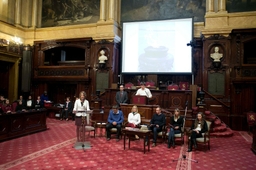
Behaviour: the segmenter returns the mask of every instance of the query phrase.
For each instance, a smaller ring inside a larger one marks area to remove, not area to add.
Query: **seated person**
[[[5,103],[5,100],[3,95],[0,95],[0,113],[3,113],[3,108],[2,108]]]
[[[69,120],[68,117],[70,113],[72,113],[73,107],[73,105],[71,101],[70,102],[70,97],[68,97],[67,96],[66,101],[63,108],[61,116],[61,119],[59,120],[63,120],[64,119],[64,115],[67,122]],[[76,114],[72,114],[72,121],[73,119],[74,121],[74,115]]]
[[[40,98],[40,96],[38,96],[36,101],[35,102],[35,106],[34,104],[35,109],[38,109],[43,108],[43,103]]]
[[[133,128],[138,127],[139,127],[139,125],[141,122],[141,118],[139,112],[138,114],[138,109],[136,105],[134,105],[131,110],[131,113],[129,113],[128,118],[128,124],[125,126],[130,127],[135,127]],[[136,134],[135,137],[136,139],[140,139],[139,138]]]
[[[19,103],[19,101],[22,101],[22,105],[25,107],[26,106],[26,102],[21,94],[19,97],[19,99],[17,99],[17,103]]]
[[[23,105],[22,100],[19,100],[19,102],[15,110],[17,112],[19,112],[26,111],[26,107]]]
[[[9,99],[6,99],[5,102],[6,103],[2,105],[2,108],[3,112],[7,114],[12,112],[13,111],[12,106],[9,101]]]
[[[202,137],[202,133],[204,133],[208,131],[208,128],[207,123],[203,117],[203,113],[201,112],[200,111],[197,115],[197,117],[191,127],[191,132],[190,139],[188,147],[188,152],[191,152],[192,150],[192,145],[194,145],[194,148],[197,149],[196,137],[197,138]]]
[[[141,88],[137,90],[136,94],[134,95],[145,96],[149,98],[153,98],[152,97],[151,91],[147,88],[145,87],[145,83],[143,82],[140,83],[141,87]]]
[[[124,91],[124,86],[122,85],[120,85],[120,91],[117,92],[115,98],[115,99],[119,107],[121,105],[119,104],[126,103],[127,103],[128,97],[127,93],[128,92]]]
[[[29,110],[34,109],[34,101],[32,100],[32,96],[30,95],[29,94],[28,99],[26,103],[26,109]]]
[[[128,124],[125,126],[130,127],[138,127],[138,126],[141,122],[141,118],[139,112],[138,114],[138,109],[136,105],[134,105],[131,110],[131,113],[129,113],[128,118]]]
[[[156,112],[153,116],[150,122],[150,124],[148,128],[150,130],[152,130],[153,134],[153,142],[152,147],[155,147],[156,145],[156,143],[158,132],[161,132],[166,122],[165,119],[165,115],[161,113],[161,108],[159,107],[156,108]],[[145,145],[149,144],[148,143],[148,139],[146,137],[146,141]]]
[[[173,149],[175,146],[175,136],[173,135],[181,133],[181,128],[183,127],[184,119],[181,115],[180,117],[180,111],[177,107],[174,111],[174,115],[170,118],[171,125],[168,137],[168,147],[169,149],[172,143]]]
[[[119,110],[117,105],[113,105],[115,106],[112,106],[112,108],[109,112],[108,120],[108,124],[106,126],[107,137],[107,141],[109,141],[111,136],[111,132],[110,130],[115,127],[116,129],[117,127],[117,132],[116,141],[119,141],[119,137],[121,133],[121,129],[124,118],[123,116],[123,112],[120,110]]]
[[[45,92],[40,96],[40,98],[43,103],[44,104],[45,102],[49,100],[47,93],[47,91],[43,91]],[[44,105],[43,105],[43,106],[44,106]]]

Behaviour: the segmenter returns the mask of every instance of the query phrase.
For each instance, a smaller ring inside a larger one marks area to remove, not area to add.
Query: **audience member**
[[[19,102],[15,110],[17,112],[26,111],[26,107],[23,105],[22,100],[19,100]]]
[[[149,98],[153,98],[152,97],[151,91],[147,88],[145,87],[145,83],[143,82],[140,83],[141,87],[141,88],[137,90],[136,95],[143,96],[145,96]]]
[[[171,122],[170,129],[168,136],[168,148],[170,148],[172,144],[173,148],[176,146],[175,145],[175,134],[177,134],[181,133],[181,129],[183,125],[184,121],[184,119],[181,115],[180,117],[180,111],[177,107],[174,111],[174,115],[169,119],[171,119],[170,122]]]
[[[126,91],[124,91],[124,86],[122,85],[120,85],[120,91],[117,92],[115,98],[118,105],[119,106],[121,105],[119,104],[127,103],[128,99],[128,96]]]
[[[28,99],[26,103],[26,109],[29,110],[34,109],[34,105],[35,105],[34,101],[32,100],[32,96],[30,95],[29,94]]]
[[[44,103],[49,100],[47,93],[47,91],[43,91],[45,92],[40,96],[41,101]]]
[[[202,133],[204,133],[208,131],[208,127],[206,121],[203,116],[203,114],[204,113],[201,112],[197,113],[197,117],[191,127],[191,132],[188,148],[188,152],[191,152],[192,150],[192,145],[194,145],[194,149],[197,149],[197,145],[196,138],[202,137]]]
[[[72,113],[73,107],[73,105],[71,101],[70,102],[70,97],[68,97],[67,96],[66,101],[63,108],[61,116],[61,119],[59,120],[63,120],[65,116],[66,121],[70,120],[68,118],[68,117],[70,113]],[[73,115],[75,114],[72,114],[72,121],[73,119],[74,121],[74,116]]]
[[[124,119],[123,114],[124,113],[120,110],[119,110],[117,105],[113,105],[115,106],[112,106],[112,108],[109,112],[108,120],[108,124],[106,125],[107,137],[107,141],[109,141],[111,137],[111,130],[112,128],[116,128],[117,130],[116,142],[117,141],[121,140],[119,139],[121,132],[122,124]]]
[[[165,117],[165,116],[162,112],[161,114],[161,109],[162,108],[158,107],[156,108],[156,112],[153,116],[150,122],[150,124],[148,128],[150,130],[152,130],[153,134],[153,142],[152,147],[155,147],[156,145],[156,143],[158,132],[162,131],[162,129],[164,126],[166,122]],[[145,145],[148,145],[148,138],[146,138],[146,141]]]
[[[11,104],[10,103],[9,99],[6,99],[5,102],[6,103],[2,105],[3,112],[7,114],[13,112],[14,111]]]
[[[43,102],[41,100],[40,96],[38,96],[36,101],[35,102],[35,109],[39,109],[43,107]]]
[[[5,103],[5,100],[3,95],[0,95],[0,113],[3,113],[3,108],[2,108]]]
[[[75,125],[77,126],[76,130],[77,138],[77,142],[81,142],[81,139],[79,134],[79,130],[82,124],[82,111],[90,110],[89,104],[88,100],[84,99],[86,98],[86,93],[83,91],[82,90],[79,94],[79,99],[75,101],[74,108],[73,107],[73,112],[75,115]]]
[[[23,107],[26,107],[26,103],[25,100],[22,95],[20,95],[18,100],[17,101],[19,104],[19,101],[23,101],[22,102]]]

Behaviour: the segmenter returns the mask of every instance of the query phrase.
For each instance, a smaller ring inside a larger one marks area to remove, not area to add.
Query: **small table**
[[[100,135],[98,135],[102,137],[103,136],[106,136],[102,134],[103,130],[104,128],[105,130],[107,123],[105,121],[97,120],[92,120],[95,122],[96,128],[100,128]]]
[[[128,137],[129,141],[129,145],[128,145],[130,149],[130,142],[131,137],[134,137],[136,135],[144,139],[143,145],[144,147],[144,153],[145,155],[146,145],[145,147],[146,137],[148,137],[148,141],[150,139],[151,131],[152,130],[141,130],[137,128],[125,128],[127,129],[123,129],[122,132],[124,135],[124,149],[125,151],[125,146],[126,144],[125,139],[126,141],[126,136]],[[150,151],[150,147],[148,143],[148,151]]]

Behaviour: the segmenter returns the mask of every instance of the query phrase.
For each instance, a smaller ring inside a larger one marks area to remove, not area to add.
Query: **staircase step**
[[[214,132],[210,133],[211,136],[220,137],[229,137],[233,136],[233,131],[229,128],[225,128],[227,129],[223,132]]]
[[[219,126],[217,126],[213,128],[213,132],[222,132],[226,131],[227,128],[225,124],[223,123]]]

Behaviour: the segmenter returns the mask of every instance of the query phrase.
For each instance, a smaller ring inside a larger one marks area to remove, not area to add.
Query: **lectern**
[[[144,105],[142,104],[146,105],[147,103],[147,97],[145,96],[133,96],[133,104],[141,104]]]
[[[76,116],[81,116],[82,122],[80,129],[80,133],[77,135],[79,135],[78,137],[80,140],[75,143],[74,148],[77,149],[81,149],[85,150],[86,149],[90,149],[91,147],[90,143],[87,140],[87,143],[85,139],[86,125],[89,125],[90,121],[90,117],[92,116],[92,112],[94,111],[90,110],[86,110],[84,111],[78,111],[76,114]]]

